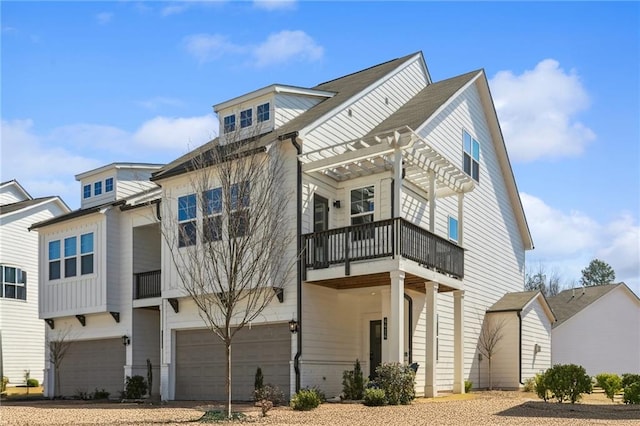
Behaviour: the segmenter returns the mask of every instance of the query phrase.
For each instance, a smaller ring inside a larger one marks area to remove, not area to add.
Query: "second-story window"
[[[102,182],[100,181],[94,183],[94,195],[97,196],[101,194],[102,192]]]
[[[26,300],[26,272],[19,268],[0,265],[0,297],[24,300]]]
[[[89,184],[83,186],[83,198],[90,198],[91,196],[91,185]]]
[[[49,262],[49,280],[53,280],[60,279],[61,275],[61,267],[60,254],[61,256],[60,247],[60,240],[50,241],[48,246]]]
[[[64,239],[64,277],[72,277],[77,275],[77,237],[69,237]]]
[[[93,233],[88,233],[80,235],[80,242],[81,264],[81,275],[84,275],[93,273],[94,267],[94,254]]]
[[[241,128],[251,127],[252,123],[252,109],[249,109],[241,111],[240,116],[240,120]]]
[[[249,227],[250,183],[246,181],[245,182],[233,184],[231,187],[230,200],[230,207],[231,213],[229,219],[229,235],[232,237],[241,237],[246,235],[249,231]]]
[[[113,191],[113,186],[114,182],[113,178],[107,178],[105,181],[105,192],[109,192]]]
[[[183,247],[195,245],[196,241],[196,194],[191,194],[184,196],[178,198],[178,246]]]
[[[470,134],[463,130],[463,168],[465,173],[472,177],[475,181],[479,182],[479,170],[480,148],[480,144],[476,139],[472,138]]]
[[[266,104],[258,105],[257,110],[257,122],[259,123],[269,121],[270,117],[270,104],[268,103],[264,103]]]
[[[222,237],[222,188],[216,188],[203,192],[203,242],[219,241]]]
[[[458,221],[455,217],[449,216],[448,219],[448,232],[449,240],[456,242],[458,242],[459,235],[458,228]]]
[[[374,222],[374,197],[375,195],[374,186],[367,186],[367,187],[351,190],[350,215],[351,213],[351,225],[360,225]],[[373,230],[369,228],[366,229],[359,229],[354,232],[354,239],[359,240],[373,237]]]
[[[230,115],[223,118],[223,130],[225,134],[228,133],[235,131],[236,127],[236,119],[235,115]]]

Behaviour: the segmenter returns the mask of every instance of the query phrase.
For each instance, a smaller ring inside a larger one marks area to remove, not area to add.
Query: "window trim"
[[[459,222],[457,218],[451,215],[448,215],[448,240],[457,243],[459,242]],[[455,239],[452,235],[452,231],[455,230]],[[455,222],[455,226],[452,227],[452,222]]]
[[[86,184],[84,185],[83,186],[83,199],[86,199],[91,198],[92,190],[92,184]]]
[[[77,266],[78,258],[78,239],[76,235],[72,235],[64,238],[64,278],[72,278],[78,276],[78,270]],[[67,264],[71,265],[72,263],[74,266],[73,275],[68,275],[69,271],[72,268],[67,268]],[[73,254],[67,254],[67,247],[73,250]],[[73,240],[73,244],[66,245],[68,240]]]
[[[25,301],[27,300],[27,275],[25,270],[17,266],[5,264],[0,264],[0,298]],[[14,282],[6,281],[5,279],[7,275],[5,270],[8,268],[14,269]],[[13,287],[13,297],[7,297],[7,287]],[[17,297],[20,295],[25,297]]]
[[[95,247],[94,232],[89,232],[80,235],[79,241],[80,247],[80,275],[90,275],[94,273],[95,269]],[[84,251],[83,242],[83,237],[87,236],[91,236],[91,246],[90,251]],[[91,257],[91,270],[87,272],[84,271],[85,264],[84,263],[84,259],[90,257]]]
[[[103,191],[102,190],[102,181],[98,181],[93,183],[94,196],[98,196],[102,195]]]
[[[51,240],[48,243],[48,266],[49,264],[48,279],[49,281],[58,280],[62,278],[62,264],[61,257],[62,253],[61,248],[61,239]],[[53,264],[57,264],[57,276],[54,278],[52,278],[51,269]],[[52,253],[51,251],[53,245],[57,245],[57,253],[56,257],[52,257]]]
[[[115,182],[113,177],[109,177],[105,179],[104,188],[104,193],[113,192],[115,187]],[[109,182],[111,185],[111,189],[109,189]]]
[[[222,241],[222,217],[223,195],[221,186],[204,191],[202,194],[202,199],[203,225],[202,229],[203,234],[202,238],[204,242]],[[218,205],[216,206],[214,197],[209,198],[208,194],[214,195],[212,194],[218,193]],[[210,233],[211,227],[211,223],[214,223],[216,233],[214,234]],[[212,235],[217,236],[217,238],[211,238]]]
[[[376,218],[377,192],[377,184],[373,183],[368,185],[352,187],[348,189],[349,203],[349,226],[357,226],[375,222]],[[364,201],[372,203],[373,209],[357,213],[352,213],[353,197],[353,192],[359,190],[364,190],[370,187],[373,192],[372,198],[362,198],[360,202]],[[353,232],[352,237],[356,241],[373,238],[373,229],[371,232],[367,231],[361,232]],[[354,218],[362,218],[370,216],[372,221],[354,224]]]
[[[178,248],[188,247],[196,244],[197,240],[197,197],[195,193],[178,196]],[[182,201],[180,200],[185,200],[186,203],[183,208],[181,205]],[[185,216],[180,215],[184,210]]]
[[[462,142],[463,168],[464,173],[471,177],[475,181],[479,184],[480,176],[480,153],[481,149],[479,141],[469,132],[463,128]],[[468,135],[469,146],[469,150],[467,150],[467,137]],[[469,163],[468,170],[466,164],[468,159]],[[476,156],[476,150],[477,152],[477,159]]]
[[[223,134],[225,134],[233,132],[236,130],[236,116],[235,114],[231,114],[224,117],[223,118]]]
[[[242,110],[240,113],[240,128],[242,129],[250,127],[253,125],[253,108],[247,108],[249,109]]]
[[[256,106],[256,119],[257,123],[261,123],[270,121],[270,102],[266,102],[264,103]],[[266,111],[265,109],[266,106]]]

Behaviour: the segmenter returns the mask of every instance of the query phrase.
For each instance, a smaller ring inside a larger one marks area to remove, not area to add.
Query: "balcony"
[[[459,246],[401,218],[395,218],[369,223],[302,235],[304,270],[304,280],[308,269],[322,269],[344,264],[345,276],[350,275],[350,266],[351,262],[368,261],[384,258],[395,258],[399,256],[413,261],[424,267],[457,279],[462,279],[464,275],[464,250]]]
[[[157,297],[161,297],[161,273],[160,269],[155,271],[152,271],[134,274],[135,278],[134,295],[134,299],[141,299]]]

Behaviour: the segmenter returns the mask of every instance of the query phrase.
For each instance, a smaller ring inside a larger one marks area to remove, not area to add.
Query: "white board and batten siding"
[[[304,141],[303,146],[303,152],[312,151],[363,137],[377,125],[392,114],[427,85],[427,76],[420,57],[416,56],[413,60],[396,69],[393,74],[377,82],[375,86],[358,94],[357,98],[351,99],[343,105],[343,109],[331,111],[332,116],[325,117],[301,131],[301,137]]]
[[[38,262],[38,232],[27,230],[32,224],[52,218],[66,212],[57,202],[52,200],[30,208],[23,209],[3,216],[1,221],[0,238],[0,264],[19,268],[27,273],[26,288],[26,300],[6,298],[0,298],[0,326],[2,342],[3,374],[14,384],[23,383],[25,370],[30,371],[31,377],[43,382],[44,357],[45,323],[38,316],[39,297],[38,286],[39,277]]]

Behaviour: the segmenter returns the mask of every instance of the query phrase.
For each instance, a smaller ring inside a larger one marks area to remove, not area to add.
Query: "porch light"
[[[298,322],[293,319],[288,323],[289,325],[289,329],[291,333],[295,333],[294,334],[298,332]]]
[[[336,200],[333,202],[333,206],[338,209],[341,208],[341,204],[340,200]]]
[[[124,346],[128,346],[130,343],[130,339],[127,335],[123,335],[122,338],[122,342]]]
[[[536,354],[540,352],[541,350],[541,346],[539,344],[535,344],[534,347],[534,354]]]

